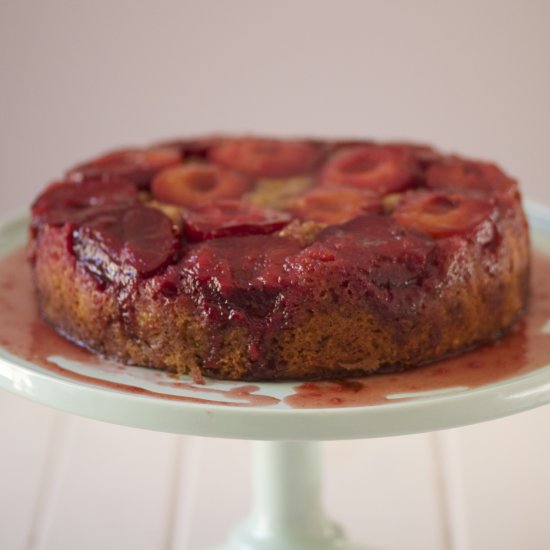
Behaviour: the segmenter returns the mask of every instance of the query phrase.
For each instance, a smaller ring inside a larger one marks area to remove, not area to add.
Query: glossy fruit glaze
[[[266,356],[266,344],[306,302],[314,307],[320,287],[344,288],[349,295],[366,296],[384,319],[397,319],[422,296],[445,283],[452,258],[468,247],[482,259],[501,242],[502,225],[509,218],[522,219],[517,183],[493,164],[441,154],[428,146],[354,141],[285,140],[249,137],[231,138],[215,137],[175,141],[141,149],[135,148],[111,152],[69,170],[64,180],[51,184],[36,200],[32,209],[32,235],[37,236],[44,225],[67,228],[67,246],[81,267],[94,277],[99,287],[128,287],[132,293],[145,282],[167,301],[183,295],[213,338],[228,324],[244,326],[250,337],[248,348],[251,361]],[[207,368],[216,369],[215,348]]]
[[[142,149],[126,149],[109,153],[69,170],[64,181],[52,183],[33,204],[33,226],[70,224],[74,229],[75,253],[85,264],[100,263],[104,255],[141,277],[152,276],[190,252],[190,244],[214,239],[262,234],[274,235],[291,222],[315,222],[320,230],[327,225],[339,225],[361,216],[381,216],[395,221],[402,229],[401,241],[416,240],[419,233],[436,240],[454,236],[471,237],[508,198],[517,195],[517,184],[494,165],[440,154],[426,146],[353,142],[324,142],[309,140],[285,140],[245,137],[180,141]],[[393,252],[399,255],[400,241]]]
[[[533,293],[528,311],[511,333],[498,342],[458,356],[397,374],[383,374],[361,378],[305,383],[296,385],[292,394],[284,399],[287,405],[294,408],[344,407],[362,406],[391,402],[387,396],[459,387],[473,389],[527,373],[550,364],[550,292],[546,283],[550,267],[550,258],[536,254],[533,264]],[[172,400],[230,406],[274,406],[280,400],[269,395],[268,387],[248,384],[233,384],[230,389],[221,389],[209,382],[205,386],[178,379],[167,382],[164,373],[149,371],[150,380],[163,380],[157,384],[157,390],[145,389],[136,385],[111,382],[101,375],[105,369],[133,373],[133,368],[106,362],[62,337],[39,317],[34,299],[31,273],[26,261],[25,250],[19,249],[0,260],[0,322],[3,328],[0,337],[0,346],[13,355],[33,363],[63,378],[119,391]],[[98,367],[93,376],[84,375],[59,366],[52,357],[59,357]],[[185,395],[161,391],[165,385],[190,393]],[[201,397],[192,396],[193,392],[201,392]]]

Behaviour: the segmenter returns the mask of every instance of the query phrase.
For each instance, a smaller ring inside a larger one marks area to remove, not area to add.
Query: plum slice
[[[281,229],[289,223],[292,218],[289,214],[240,202],[236,200],[223,200],[216,203],[185,212],[183,216],[184,222],[183,230],[189,241],[202,241],[221,237],[234,236],[242,236],[258,234],[269,234]]]
[[[312,142],[301,140],[283,140],[263,138],[244,137],[224,141],[212,149],[209,156],[210,160],[223,167],[233,169],[249,176],[257,178],[263,177],[268,178],[290,177],[309,173],[316,165],[320,159],[320,149]]]
[[[145,277],[152,275],[176,257],[179,247],[179,241],[170,219],[158,210],[140,205],[136,205],[130,208],[99,208],[73,232],[73,247],[80,261],[92,272],[102,279],[115,280],[120,273]]]
[[[339,224],[366,213],[379,213],[382,209],[382,204],[379,197],[371,193],[352,188],[327,186],[313,189],[294,199],[288,208],[292,213],[301,219],[330,224]]]
[[[209,319],[215,321],[231,320],[233,322],[248,322],[255,318],[263,319],[273,311],[279,295],[287,280],[287,275],[284,269],[286,259],[299,253],[300,247],[295,241],[274,235],[249,235],[240,237],[231,237],[209,240],[192,246],[189,254],[179,265],[182,278],[181,284],[184,291],[194,297],[198,305]]]
[[[491,163],[478,161],[468,161],[452,156],[432,165],[426,173],[426,187],[438,190],[471,191],[494,194],[500,197],[512,199],[518,194],[518,183],[506,175],[495,165]]]
[[[494,207],[493,200],[453,193],[437,192],[419,192],[404,198],[397,206],[393,213],[393,217],[400,225],[429,235],[436,239],[448,237],[455,235],[464,235],[476,229],[482,222],[490,220]]]
[[[32,207],[33,223],[42,222],[52,225],[61,225],[68,222],[77,222],[85,216],[87,209],[98,206],[111,205],[131,205],[138,202],[138,192],[132,183],[124,181],[118,182],[109,182],[87,181],[82,183],[62,182],[56,182],[52,184],[37,198]]]
[[[250,189],[250,181],[235,172],[217,167],[198,163],[189,163],[165,169],[156,176],[152,183],[152,192],[155,198],[160,201],[190,208],[196,208],[220,199],[238,198]]]
[[[109,181],[121,179],[126,179],[133,182],[137,187],[142,189],[148,187],[153,176],[158,172],[166,167],[176,165],[181,162],[181,151],[176,147],[162,146],[147,148],[134,148],[112,151],[90,161],[72,168],[67,174],[67,178],[73,181],[98,180],[103,181]]]
[[[320,287],[328,283],[333,287],[341,286],[358,295],[367,296],[372,286],[389,289],[414,287],[431,274],[434,268],[433,263],[436,242],[428,236],[404,228],[390,217],[374,214],[367,214],[355,218],[343,224],[329,226],[319,232],[315,242],[287,261],[288,271],[313,282]]]
[[[341,185],[370,190],[380,195],[403,191],[416,185],[417,177],[417,165],[411,153],[403,148],[372,145],[366,145],[337,151],[328,161],[320,173],[320,182],[325,185]]]

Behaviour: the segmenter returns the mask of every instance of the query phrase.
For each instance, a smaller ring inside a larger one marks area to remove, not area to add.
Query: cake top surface
[[[207,272],[219,261],[230,264],[235,272],[252,269],[258,278],[277,280],[294,270],[304,270],[314,260],[373,268],[383,257],[426,257],[437,242],[471,238],[485,244],[495,238],[494,212],[518,201],[518,184],[493,164],[441,154],[429,146],[412,144],[262,138],[247,136],[174,140],[149,147],[116,150],[70,169],[63,180],[50,185],[33,204],[33,225],[73,225],[74,248],[80,258],[101,280],[108,280],[121,270],[138,278],[149,278],[176,264],[187,270],[191,257],[201,265],[192,268]]]

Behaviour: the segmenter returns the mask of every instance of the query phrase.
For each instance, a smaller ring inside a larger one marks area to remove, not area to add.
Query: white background
[[[526,196],[550,204],[550,3],[542,1],[390,2],[358,1],[244,1],[160,2],[0,1],[0,215],[26,208],[38,191],[70,165],[111,147],[212,131],[310,135],[334,135],[408,139],[433,143],[446,150],[494,160],[521,180]],[[231,525],[248,509],[248,443],[181,438],[118,427],[56,413],[2,392],[0,396],[0,549],[37,549],[156,548],[197,550],[223,539]],[[331,444],[326,447],[327,506],[355,538],[370,543],[375,550],[547,550],[550,546],[550,525],[547,519],[550,486],[549,407],[515,417],[451,432],[384,440]]]

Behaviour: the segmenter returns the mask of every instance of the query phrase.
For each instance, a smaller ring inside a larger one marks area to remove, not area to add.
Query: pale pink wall
[[[542,1],[445,2],[435,1],[368,2],[287,0],[140,2],[0,1],[0,156],[3,182],[0,189],[0,215],[26,206],[45,182],[59,174],[64,167],[111,146],[144,142],[167,136],[217,130],[309,134],[335,134],[416,139],[436,143],[445,149],[494,159],[522,180],[528,196],[550,203],[550,3]]]

